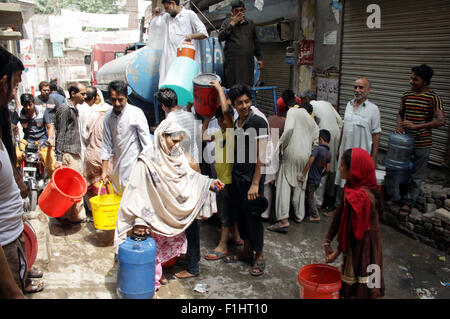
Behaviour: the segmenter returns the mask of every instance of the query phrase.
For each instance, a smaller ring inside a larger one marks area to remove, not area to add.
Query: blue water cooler
[[[414,138],[409,135],[403,134],[398,134],[394,133],[389,136],[389,143],[387,152],[386,157],[384,162],[386,167],[386,174],[396,174],[399,179],[399,183],[402,184],[407,182],[411,173],[411,157],[413,152],[414,144]]]
[[[117,281],[117,293],[121,298],[128,299],[149,299],[153,298],[155,287],[155,277],[156,255],[157,250],[155,241],[151,238],[146,236],[144,237],[137,236],[133,234],[129,237],[119,246],[118,257],[119,265]]]

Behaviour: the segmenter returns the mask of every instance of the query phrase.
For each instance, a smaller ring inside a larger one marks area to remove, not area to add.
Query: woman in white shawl
[[[290,204],[292,202],[295,212],[295,221],[299,223],[303,220],[305,213],[305,209],[304,205],[306,184],[299,181],[298,176],[303,170],[309,160],[313,144],[318,145],[319,128],[313,119],[304,108],[296,108],[292,107],[287,113],[284,131],[278,143],[277,149],[280,148],[281,152],[281,157],[280,166],[275,184],[276,188],[275,211],[277,222],[267,228],[269,230],[283,233],[287,233],[289,225],[288,221]]]
[[[192,159],[180,145],[184,136],[189,134],[177,124],[169,120],[163,120],[155,131],[153,144],[144,149],[138,158],[130,176],[130,180],[123,194],[118,214],[114,245],[117,252],[119,245],[127,238],[127,234],[131,229],[137,235],[149,234],[157,242],[157,255],[155,276],[156,290],[160,285],[160,281],[162,274],[162,264],[186,251],[186,240],[184,232],[195,219],[203,219],[211,217],[217,210],[215,201],[210,190],[220,191],[225,185],[219,180],[213,180],[206,176],[200,174],[191,167]]]
[[[86,137],[87,143],[84,156],[84,177],[86,178],[88,186],[88,191],[85,198],[89,209],[91,209],[89,199],[94,196],[97,196],[99,190],[102,170],[102,163],[100,155],[102,147],[103,124],[104,118],[107,112],[112,109],[112,106],[104,101],[101,91],[97,88],[97,93],[94,104],[90,107],[91,113],[91,118],[86,127],[87,136]],[[102,189],[101,194],[105,194],[105,189]]]

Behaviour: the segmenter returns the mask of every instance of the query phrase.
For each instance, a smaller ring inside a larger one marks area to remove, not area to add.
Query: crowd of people
[[[322,215],[333,217],[328,233],[324,235],[324,251],[326,263],[332,263],[343,253],[341,296],[347,298],[378,298],[384,296],[384,283],[382,273],[379,287],[368,287],[368,265],[377,264],[382,270],[383,258],[379,220],[383,207],[377,187],[375,172],[381,128],[379,107],[367,99],[371,89],[370,79],[361,76],[354,81],[354,97],[346,106],[343,120],[330,102],[317,100],[311,91],[304,92],[300,98],[287,89],[277,103],[277,113],[267,117],[253,105],[250,78],[240,82],[235,60],[230,58],[226,67],[225,81],[227,90],[217,81],[210,83],[219,93],[219,106],[213,117],[199,117],[194,108],[187,110],[179,105],[176,92],[168,88],[160,89],[157,94],[158,104],[166,114],[152,135],[143,110],[128,103],[127,83],[120,81],[110,82],[107,91],[110,104],[106,103],[100,90],[77,83],[69,86],[67,99],[55,82],[40,82],[40,95],[35,97],[26,93],[14,99],[14,93],[24,68],[22,62],[4,49],[0,49],[0,98],[2,138],[0,157],[0,295],[6,299],[44,290],[44,281],[32,279],[42,277],[42,272],[35,268],[27,269],[23,229],[22,198],[28,194],[16,164],[21,158],[20,141],[45,145],[43,157],[49,175],[61,166],[73,168],[84,176],[89,184],[85,201],[74,204],[65,215],[56,220],[65,227],[90,221],[89,198],[104,190],[101,185],[111,183],[114,191],[122,197],[117,219],[114,241],[115,251],[129,234],[152,236],[157,244],[155,288],[167,283],[162,267],[165,261],[184,254],[188,267],[174,276],[181,279],[200,276],[200,221],[218,213],[221,221],[221,237],[218,245],[203,257],[207,260],[222,260],[227,263],[246,262],[250,264],[249,272],[253,277],[265,274],[264,235],[263,219],[276,221],[266,229],[273,232],[288,233],[290,225],[289,221],[319,223]],[[415,139],[413,170],[409,191],[401,209],[409,212],[414,205],[431,145],[431,129],[444,124],[445,120],[441,98],[429,87],[433,71],[428,65],[411,68],[411,91],[404,93],[398,115],[397,132],[411,134]],[[232,18],[221,27],[222,37],[230,43],[227,55],[238,50],[232,38],[250,34],[255,25],[242,17],[246,7],[240,2],[232,6]],[[179,20],[195,18],[175,1],[163,0],[169,26]],[[188,40],[203,38],[202,28],[196,24],[192,34],[184,35]],[[250,52],[258,57],[258,68],[263,66],[257,45],[252,44]],[[233,256],[228,249],[229,244],[242,245],[241,252]],[[386,189],[391,202],[401,202],[397,192]],[[331,242],[337,234],[338,249],[332,250]],[[7,107],[13,99],[12,115]],[[203,155],[211,150],[208,161]]]

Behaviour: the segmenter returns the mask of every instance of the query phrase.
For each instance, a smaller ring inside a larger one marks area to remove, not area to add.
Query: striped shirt
[[[56,134],[55,145],[55,149],[56,161],[61,162],[64,153],[76,154],[81,156],[81,142],[78,122],[79,116],[77,108],[72,103],[70,99],[67,99],[65,103],[61,104],[56,110],[55,125]]]
[[[434,116],[434,112],[438,110],[443,110],[443,105],[441,97],[435,93],[432,89],[428,89],[425,93],[419,94],[412,91],[408,91],[403,94],[401,102],[400,114],[404,120],[412,121],[415,124],[423,124],[432,121]],[[417,130],[406,130],[408,134],[409,134],[415,138],[415,143],[414,147],[431,147],[432,143],[432,129],[421,129]]]

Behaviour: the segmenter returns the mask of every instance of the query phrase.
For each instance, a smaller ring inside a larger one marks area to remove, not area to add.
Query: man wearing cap
[[[224,21],[220,29],[218,38],[220,42],[225,41],[224,54],[224,86],[228,88],[238,83],[244,83],[252,87],[254,83],[254,55],[257,59],[258,70],[263,67],[262,57],[254,23],[252,20],[245,18],[245,4],[241,1],[236,1],[232,3],[231,16]]]
[[[166,13],[162,13],[160,7],[155,11],[155,15],[158,16],[162,14],[163,21],[166,25],[164,40],[163,51],[161,58],[159,72],[159,88],[165,80],[165,79],[171,65],[177,55],[177,48],[182,44],[183,40],[191,42],[194,39],[193,44],[196,50],[195,60],[200,64],[200,55],[198,52],[198,41],[207,38],[208,34],[205,26],[193,11],[185,9],[181,6],[179,0],[161,0]]]

